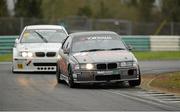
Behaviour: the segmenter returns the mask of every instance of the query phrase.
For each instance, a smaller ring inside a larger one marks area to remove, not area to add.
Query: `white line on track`
[[[146,99],[141,98],[137,96],[136,98],[136,96],[132,96],[125,93],[121,93],[108,90],[103,90],[103,91],[114,94],[122,96],[127,98],[133,100],[146,103],[158,106],[159,107],[163,107],[164,110],[164,107],[167,107],[167,110],[171,109],[171,106],[168,106],[168,105],[161,102],[158,102],[154,100]]]
[[[0,62],[0,64],[12,64],[12,62]]]

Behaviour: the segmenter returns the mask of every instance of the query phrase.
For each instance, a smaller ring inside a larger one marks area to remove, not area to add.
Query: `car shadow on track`
[[[96,84],[80,84],[76,87],[74,88],[70,88],[71,89],[85,89],[83,90],[90,89],[108,89],[106,90],[111,89],[140,89],[140,87],[131,87],[126,83],[128,82],[124,82],[120,83],[116,84],[118,83],[110,83]],[[59,84],[57,83],[55,87],[58,88],[60,88],[60,85],[63,85],[63,87],[68,88],[70,87],[68,85],[66,82],[62,82]]]
[[[56,72],[19,72],[15,73],[11,73],[15,75],[21,74],[22,75],[23,74],[24,75],[28,74],[26,75],[55,75]]]

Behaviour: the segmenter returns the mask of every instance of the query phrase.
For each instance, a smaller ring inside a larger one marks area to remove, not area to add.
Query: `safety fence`
[[[72,17],[67,17],[58,19],[32,18],[27,18],[19,17],[21,18],[11,17],[12,18],[6,17],[0,17],[0,35],[19,35],[22,31],[25,26],[30,25],[49,24],[61,25],[65,27],[68,31],[69,32],[83,31],[94,30],[108,30],[116,32],[121,35],[180,35],[180,22],[134,22],[127,20],[116,19],[112,18],[106,19],[93,19],[85,17],[77,16],[70,16]]]
[[[12,53],[12,49],[14,45],[15,41],[15,39],[19,36],[0,36],[0,54],[5,54]]]
[[[124,40],[127,45],[131,45],[134,49],[134,51],[180,51],[180,36],[122,36],[123,41]]]
[[[135,36],[131,35],[133,36],[122,36],[122,40],[128,45],[130,45],[132,46],[134,51],[180,51],[180,36]],[[17,36],[0,36],[0,54],[5,54],[12,53],[12,49],[14,45],[16,37],[17,38],[19,37]]]

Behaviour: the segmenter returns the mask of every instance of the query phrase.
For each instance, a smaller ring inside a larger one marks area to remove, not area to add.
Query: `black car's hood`
[[[77,53],[73,54],[74,58],[76,58],[76,60],[80,63],[95,63],[108,62],[112,62],[127,61],[133,60],[133,56],[134,57],[132,53],[128,51],[124,50],[117,50],[115,51],[103,51],[89,52]]]

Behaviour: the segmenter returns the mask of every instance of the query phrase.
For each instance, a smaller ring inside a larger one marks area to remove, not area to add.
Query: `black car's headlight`
[[[80,70],[78,69],[86,70],[90,70],[94,69],[94,65],[90,63],[86,63],[88,64],[78,64],[74,65],[74,70]]]
[[[86,69],[88,70],[92,70],[94,67],[94,65],[92,64],[86,64]]]
[[[80,67],[81,69],[86,70],[90,70],[94,69],[94,65],[90,63],[86,63],[88,64],[81,64]]]

